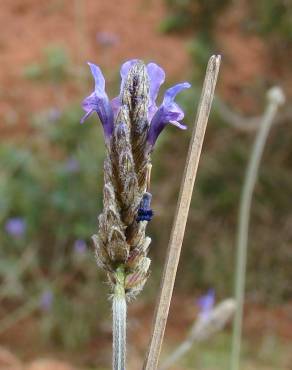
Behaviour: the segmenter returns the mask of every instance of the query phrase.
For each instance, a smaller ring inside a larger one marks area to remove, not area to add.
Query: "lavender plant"
[[[166,125],[170,123],[182,129],[187,128],[180,122],[184,117],[183,111],[174,101],[177,94],[191,85],[186,82],[178,84],[166,90],[161,106],[157,107],[156,101],[160,87],[165,79],[165,73],[161,67],[154,63],[144,64],[141,60],[134,59],[124,63],[121,68],[121,87],[119,96],[110,101],[105,91],[105,79],[99,67],[91,63],[89,65],[95,81],[94,91],[83,102],[82,106],[86,113],[81,120],[82,124],[94,111],[98,115],[103,127],[106,149],[106,155],[104,167],[103,211],[99,218],[99,226],[98,233],[93,236],[97,263],[107,274],[112,293],[113,311],[113,369],[120,370],[125,369],[126,331],[126,301],[135,297],[143,288],[149,274],[150,260],[147,255],[151,239],[145,235],[147,225],[153,215],[151,207],[151,200],[152,196],[149,190],[151,167],[151,160],[150,156],[159,135]]]

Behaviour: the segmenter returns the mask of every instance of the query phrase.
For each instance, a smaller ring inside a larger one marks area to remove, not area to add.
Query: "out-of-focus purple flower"
[[[48,117],[47,115],[49,122],[55,122],[60,118],[62,113],[61,113],[60,109],[54,107],[52,108],[48,111]]]
[[[54,298],[53,292],[49,289],[46,289],[41,295],[39,305],[42,310],[47,312],[51,310]]]
[[[81,255],[85,253],[87,249],[87,245],[85,241],[81,239],[77,239],[74,243],[74,251],[76,254],[80,254]]]
[[[178,84],[166,90],[162,103],[158,108],[156,102],[160,87],[165,82],[165,72],[161,67],[154,63],[147,64],[147,71],[149,79],[150,90],[148,112],[148,119],[150,126],[147,137],[147,151],[151,151],[159,135],[165,126],[169,123],[183,129],[187,127],[179,122],[184,118],[184,112],[174,100],[179,92],[192,86],[187,82]],[[98,114],[103,125],[106,139],[110,137],[113,130],[113,121],[117,114],[121,106],[121,94],[109,102],[108,98],[105,92],[105,81],[101,71],[96,65],[89,63],[93,75],[95,80],[95,91],[83,101],[83,109],[87,112],[81,120],[81,124],[95,110]],[[121,90],[122,92],[125,80],[130,69],[139,60],[133,59],[123,63],[120,70],[121,80]]]
[[[200,318],[204,320],[207,320],[211,311],[212,311],[215,303],[215,293],[214,289],[210,289],[207,293],[207,294],[200,297],[197,302],[200,310],[199,313]]]
[[[82,106],[86,114],[82,118],[80,122],[82,123],[92,114],[90,113],[96,112],[98,115],[103,127],[105,137],[106,141],[111,135],[113,130],[114,124],[114,119],[113,110],[111,104],[105,91],[105,80],[103,75],[99,67],[91,63],[88,63],[95,81],[95,87],[94,91],[91,95],[84,99]]]
[[[26,231],[26,223],[24,219],[20,217],[16,217],[8,219],[5,225],[5,229],[7,233],[14,237],[19,238],[23,236]]]
[[[75,173],[79,172],[80,168],[80,164],[78,160],[73,157],[71,157],[66,161],[65,166],[65,168],[67,172],[71,173]]]
[[[117,34],[111,32],[105,31],[101,31],[96,33],[96,39],[97,43],[105,47],[112,46],[116,45],[119,41],[119,38]]]

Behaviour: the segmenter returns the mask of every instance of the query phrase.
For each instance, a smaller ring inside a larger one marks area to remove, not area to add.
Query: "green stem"
[[[124,284],[125,278],[124,269],[123,267],[119,267],[116,272],[115,276],[116,280],[116,283],[113,296],[113,302],[112,306],[113,314],[113,370],[125,370],[126,354],[126,323],[127,309],[125,293]]]
[[[231,359],[231,370],[239,370],[240,362],[240,356],[242,329],[242,324],[245,284],[248,241],[250,213],[253,194],[258,174],[259,166],[267,138],[271,127],[280,105],[284,103],[284,97],[282,91],[278,88],[272,88],[268,93],[269,103],[264,114],[257,133],[248,165],[246,173],[241,197],[238,223],[237,246],[236,268],[235,287],[235,296],[237,307],[234,319]]]

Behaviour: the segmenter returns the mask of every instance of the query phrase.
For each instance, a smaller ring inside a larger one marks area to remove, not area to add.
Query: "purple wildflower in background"
[[[151,151],[159,135],[165,126],[169,123],[183,129],[187,127],[179,122],[184,118],[184,112],[174,100],[177,94],[191,86],[188,82],[178,84],[166,90],[162,103],[158,108],[156,101],[160,87],[165,82],[165,72],[161,67],[154,63],[147,64],[147,70],[150,86],[150,93],[148,111],[148,120],[150,123],[147,139],[148,146],[147,150]],[[86,113],[81,120],[82,124],[92,112],[97,112],[103,127],[106,140],[110,139],[114,125],[114,118],[117,114],[121,106],[121,97],[119,96],[110,101],[105,91],[105,79],[99,67],[91,63],[88,63],[95,80],[95,91],[83,101],[83,108]],[[122,91],[125,80],[130,69],[137,61],[137,59],[132,59],[123,64],[120,71],[121,77],[121,91]]]
[[[215,302],[215,293],[214,289],[210,289],[207,293],[207,294],[200,297],[197,302],[200,310],[199,313],[200,318],[204,320],[207,320],[209,317],[211,311],[213,310]]]
[[[39,303],[40,307],[42,310],[47,312],[51,310],[54,298],[53,292],[49,289],[46,289],[42,294],[40,298],[40,302]]]
[[[77,239],[74,243],[73,249],[74,247],[74,252],[81,255],[85,253],[87,249],[87,245],[85,241],[81,239]]]
[[[5,225],[5,229],[8,234],[14,237],[19,238],[23,236],[25,234],[26,230],[26,223],[24,219],[20,217],[16,217],[8,219]]]
[[[54,122],[55,122],[61,117],[61,113],[60,109],[59,109],[55,107],[54,107],[50,109],[49,108],[48,115],[48,121],[53,123]]]
[[[98,44],[105,47],[112,46],[116,45],[119,41],[119,38],[117,34],[111,32],[105,31],[101,31],[96,33],[96,40]]]
[[[69,157],[71,158],[68,158],[65,164],[65,170],[70,173],[75,173],[79,172],[80,168],[80,164],[78,160],[73,157]]]

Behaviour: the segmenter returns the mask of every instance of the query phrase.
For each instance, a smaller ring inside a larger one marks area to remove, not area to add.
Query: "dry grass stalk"
[[[183,177],[178,203],[173,226],[170,238],[163,276],[162,283],[154,320],[151,339],[148,352],[145,360],[144,367],[145,370],[157,370],[159,358],[171,300],[183,239],[195,180],[207,123],[212,103],[221,60],[221,56],[212,56],[208,63],[205,79],[197,113],[196,122],[191,140]]]

